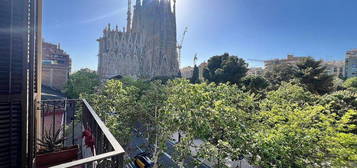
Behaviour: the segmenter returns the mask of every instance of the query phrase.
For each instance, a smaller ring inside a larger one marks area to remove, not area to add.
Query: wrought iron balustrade
[[[78,159],[73,161],[52,166],[52,168],[86,167],[111,168],[122,168],[124,165],[124,150],[100,118],[86,100],[48,100],[39,102],[41,113],[41,137],[50,134],[55,135],[56,131],[60,129],[61,135],[65,137],[65,142],[64,140],[61,147],[67,147],[75,145],[79,145]],[[86,146],[83,136],[85,130],[90,130],[91,137],[94,137],[94,150],[92,150]],[[35,158],[38,151],[39,144],[35,144]],[[34,142],[39,142],[39,140],[35,140]]]

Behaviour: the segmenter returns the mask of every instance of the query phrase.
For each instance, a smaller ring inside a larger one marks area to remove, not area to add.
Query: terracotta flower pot
[[[78,155],[79,149],[78,145],[75,145],[75,146],[64,148],[59,151],[48,153],[42,154],[38,154],[36,157],[36,167],[39,168],[46,168],[48,167],[57,165],[73,161],[78,159]]]

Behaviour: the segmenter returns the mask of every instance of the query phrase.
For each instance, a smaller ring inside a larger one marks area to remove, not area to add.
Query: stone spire
[[[171,13],[171,8],[172,4],[171,6],[171,0],[168,0],[168,6],[170,10]]]
[[[173,11],[175,18],[176,16],[176,0],[173,0],[174,4],[173,7]]]
[[[128,13],[126,14],[128,14],[127,18],[128,16],[127,21],[127,29],[126,27],[127,32],[130,32],[131,30],[132,21],[131,20],[132,16],[131,7],[131,0],[128,0]]]

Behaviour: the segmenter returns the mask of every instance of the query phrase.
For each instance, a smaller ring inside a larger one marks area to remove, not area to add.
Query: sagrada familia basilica
[[[179,68],[177,48],[176,14],[176,0],[137,0],[132,13],[132,9],[131,0],[128,0],[128,11],[127,26],[123,30],[119,30],[117,25],[115,28],[111,28],[110,24],[104,29],[102,37],[97,40],[99,42],[98,67],[98,72],[102,79],[107,79],[118,75],[125,76],[130,76],[135,78],[150,79],[154,77],[164,77],[179,76]]]

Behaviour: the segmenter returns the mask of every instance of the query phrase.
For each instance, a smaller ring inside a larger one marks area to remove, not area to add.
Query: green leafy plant
[[[129,79],[120,81],[116,80],[108,81],[98,89],[95,94],[83,94],[81,97],[85,97],[125,149],[131,138],[137,121],[142,125],[141,135],[148,139],[147,147],[153,146],[152,153],[154,162],[158,164],[158,159],[161,154],[167,151],[167,142],[173,140],[172,135],[177,134],[174,147],[176,152],[171,157],[180,167],[184,167],[188,157],[209,161],[216,167],[222,168],[226,167],[226,160],[239,161],[242,156],[252,165],[263,167],[354,167],[357,160],[356,140],[356,115],[356,92],[350,89],[322,95],[318,95],[316,91],[311,91],[307,83],[302,83],[302,79],[309,78],[312,71],[321,71],[321,68],[307,68],[308,72],[300,78],[281,80],[282,74],[277,80],[275,88],[268,88],[259,81],[264,82],[264,78],[256,77],[247,77],[242,80],[246,82],[245,88],[240,87],[243,83],[236,85],[225,83],[204,83],[194,84],[187,80],[181,79],[168,80],[165,84],[160,81],[143,82]],[[244,88],[258,91],[265,97],[259,97],[251,92],[246,92]],[[198,139],[203,143],[195,143]],[[324,75],[320,72],[317,77]],[[191,150],[195,148],[195,153]],[[129,151],[129,147],[125,150]]]
[[[100,79],[96,72],[89,69],[82,69],[70,75],[69,79],[67,82],[63,91],[66,95],[67,97],[75,99],[79,98],[80,94],[91,94],[95,92],[95,88],[99,86],[100,84]]]
[[[247,75],[246,74],[248,70],[248,64],[241,58],[236,57],[238,56],[232,56],[227,53],[224,54],[220,56],[215,56],[211,57],[208,61],[208,66],[203,70],[203,74],[204,78],[210,82],[219,83],[224,83],[229,82],[233,84],[238,84],[243,77]]]
[[[352,89],[351,90],[357,91],[357,77],[353,77],[348,79],[343,83],[343,87],[344,87],[348,89]]]
[[[39,144],[42,148],[41,147],[40,153],[49,153],[57,151],[61,149],[63,141],[66,139],[62,136],[60,134],[62,131],[62,129],[58,129],[55,133],[56,134],[52,134],[51,129],[50,130],[45,132],[45,134],[42,139],[38,139],[39,143]]]
[[[265,69],[264,78],[268,80],[270,84],[269,88],[270,90],[274,90],[278,89],[283,82],[289,82],[295,78],[295,74],[297,73],[297,67],[291,64],[276,64],[278,65],[274,65],[270,68]]]
[[[297,72],[295,76],[299,80],[301,84],[305,85],[305,86],[310,92],[322,95],[329,93],[334,90],[333,87],[333,82],[334,78],[333,76],[326,73],[326,69],[327,67],[323,65],[321,60],[318,61],[313,59],[313,58],[308,57],[310,58],[307,58],[303,61],[297,64]]]

